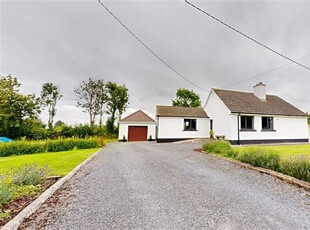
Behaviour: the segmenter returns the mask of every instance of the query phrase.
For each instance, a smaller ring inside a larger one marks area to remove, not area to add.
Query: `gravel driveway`
[[[192,144],[168,144],[146,143],[111,143],[106,147],[85,167],[65,185],[64,191],[59,191],[58,196],[64,196],[53,205],[47,204],[29,221],[22,227],[27,229],[42,228],[43,221],[47,229],[310,229],[310,193],[267,175],[262,174],[213,157],[192,151],[198,145]]]

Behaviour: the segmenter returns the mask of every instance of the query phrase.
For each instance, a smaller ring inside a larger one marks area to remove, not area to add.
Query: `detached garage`
[[[140,110],[139,110],[134,113],[122,119],[119,123],[119,134],[118,138],[121,142],[124,138],[128,141],[146,141],[150,139],[151,137],[152,141],[155,137],[155,124],[156,124],[155,120],[142,111]]]

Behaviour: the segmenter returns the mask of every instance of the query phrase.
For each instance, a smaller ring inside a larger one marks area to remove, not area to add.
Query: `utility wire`
[[[263,47],[276,54],[304,68],[308,70],[310,70],[310,68],[290,58],[268,46],[247,35],[235,28],[226,23],[219,19],[202,9],[191,3],[187,0],[185,0],[185,2],[194,8],[208,16],[225,26],[234,31],[238,33],[248,39]]]
[[[269,70],[258,74],[252,77],[247,78],[237,82],[226,85],[221,88],[225,88],[235,85],[245,82],[249,80],[251,80],[261,76],[272,72],[287,66],[293,64],[293,62],[288,62],[290,63],[285,64]],[[309,57],[310,57],[310,55],[306,55],[308,56],[305,56],[297,60],[298,61],[305,59]]]
[[[192,85],[206,92],[209,92],[209,90],[207,90],[201,87],[190,80],[180,73],[170,65],[166,62],[160,57],[150,48],[138,37],[119,19],[99,0],[98,1],[102,7],[104,7],[106,11],[114,17],[129,33],[138,41],[150,52],[161,62],[167,67],[171,70],[177,75]]]

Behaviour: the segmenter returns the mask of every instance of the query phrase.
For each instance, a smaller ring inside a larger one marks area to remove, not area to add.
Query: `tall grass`
[[[293,156],[287,157],[281,160],[280,166],[281,170],[283,173],[294,177],[305,181],[310,182],[310,157],[305,155],[295,155],[297,156]]]
[[[236,158],[242,162],[248,163],[254,166],[261,167],[274,170],[279,170],[280,161],[280,157],[278,153],[276,151],[263,149],[264,148],[251,148],[247,150],[247,151],[239,153]]]

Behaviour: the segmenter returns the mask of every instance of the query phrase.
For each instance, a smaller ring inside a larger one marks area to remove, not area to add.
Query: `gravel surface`
[[[57,205],[46,205],[29,221],[22,227],[28,229],[42,229],[42,220],[44,220],[46,229],[310,229],[310,193],[267,175],[243,168],[232,163],[193,151],[197,144],[168,144],[146,143],[111,143],[106,147],[88,164],[65,185],[66,199]]]

